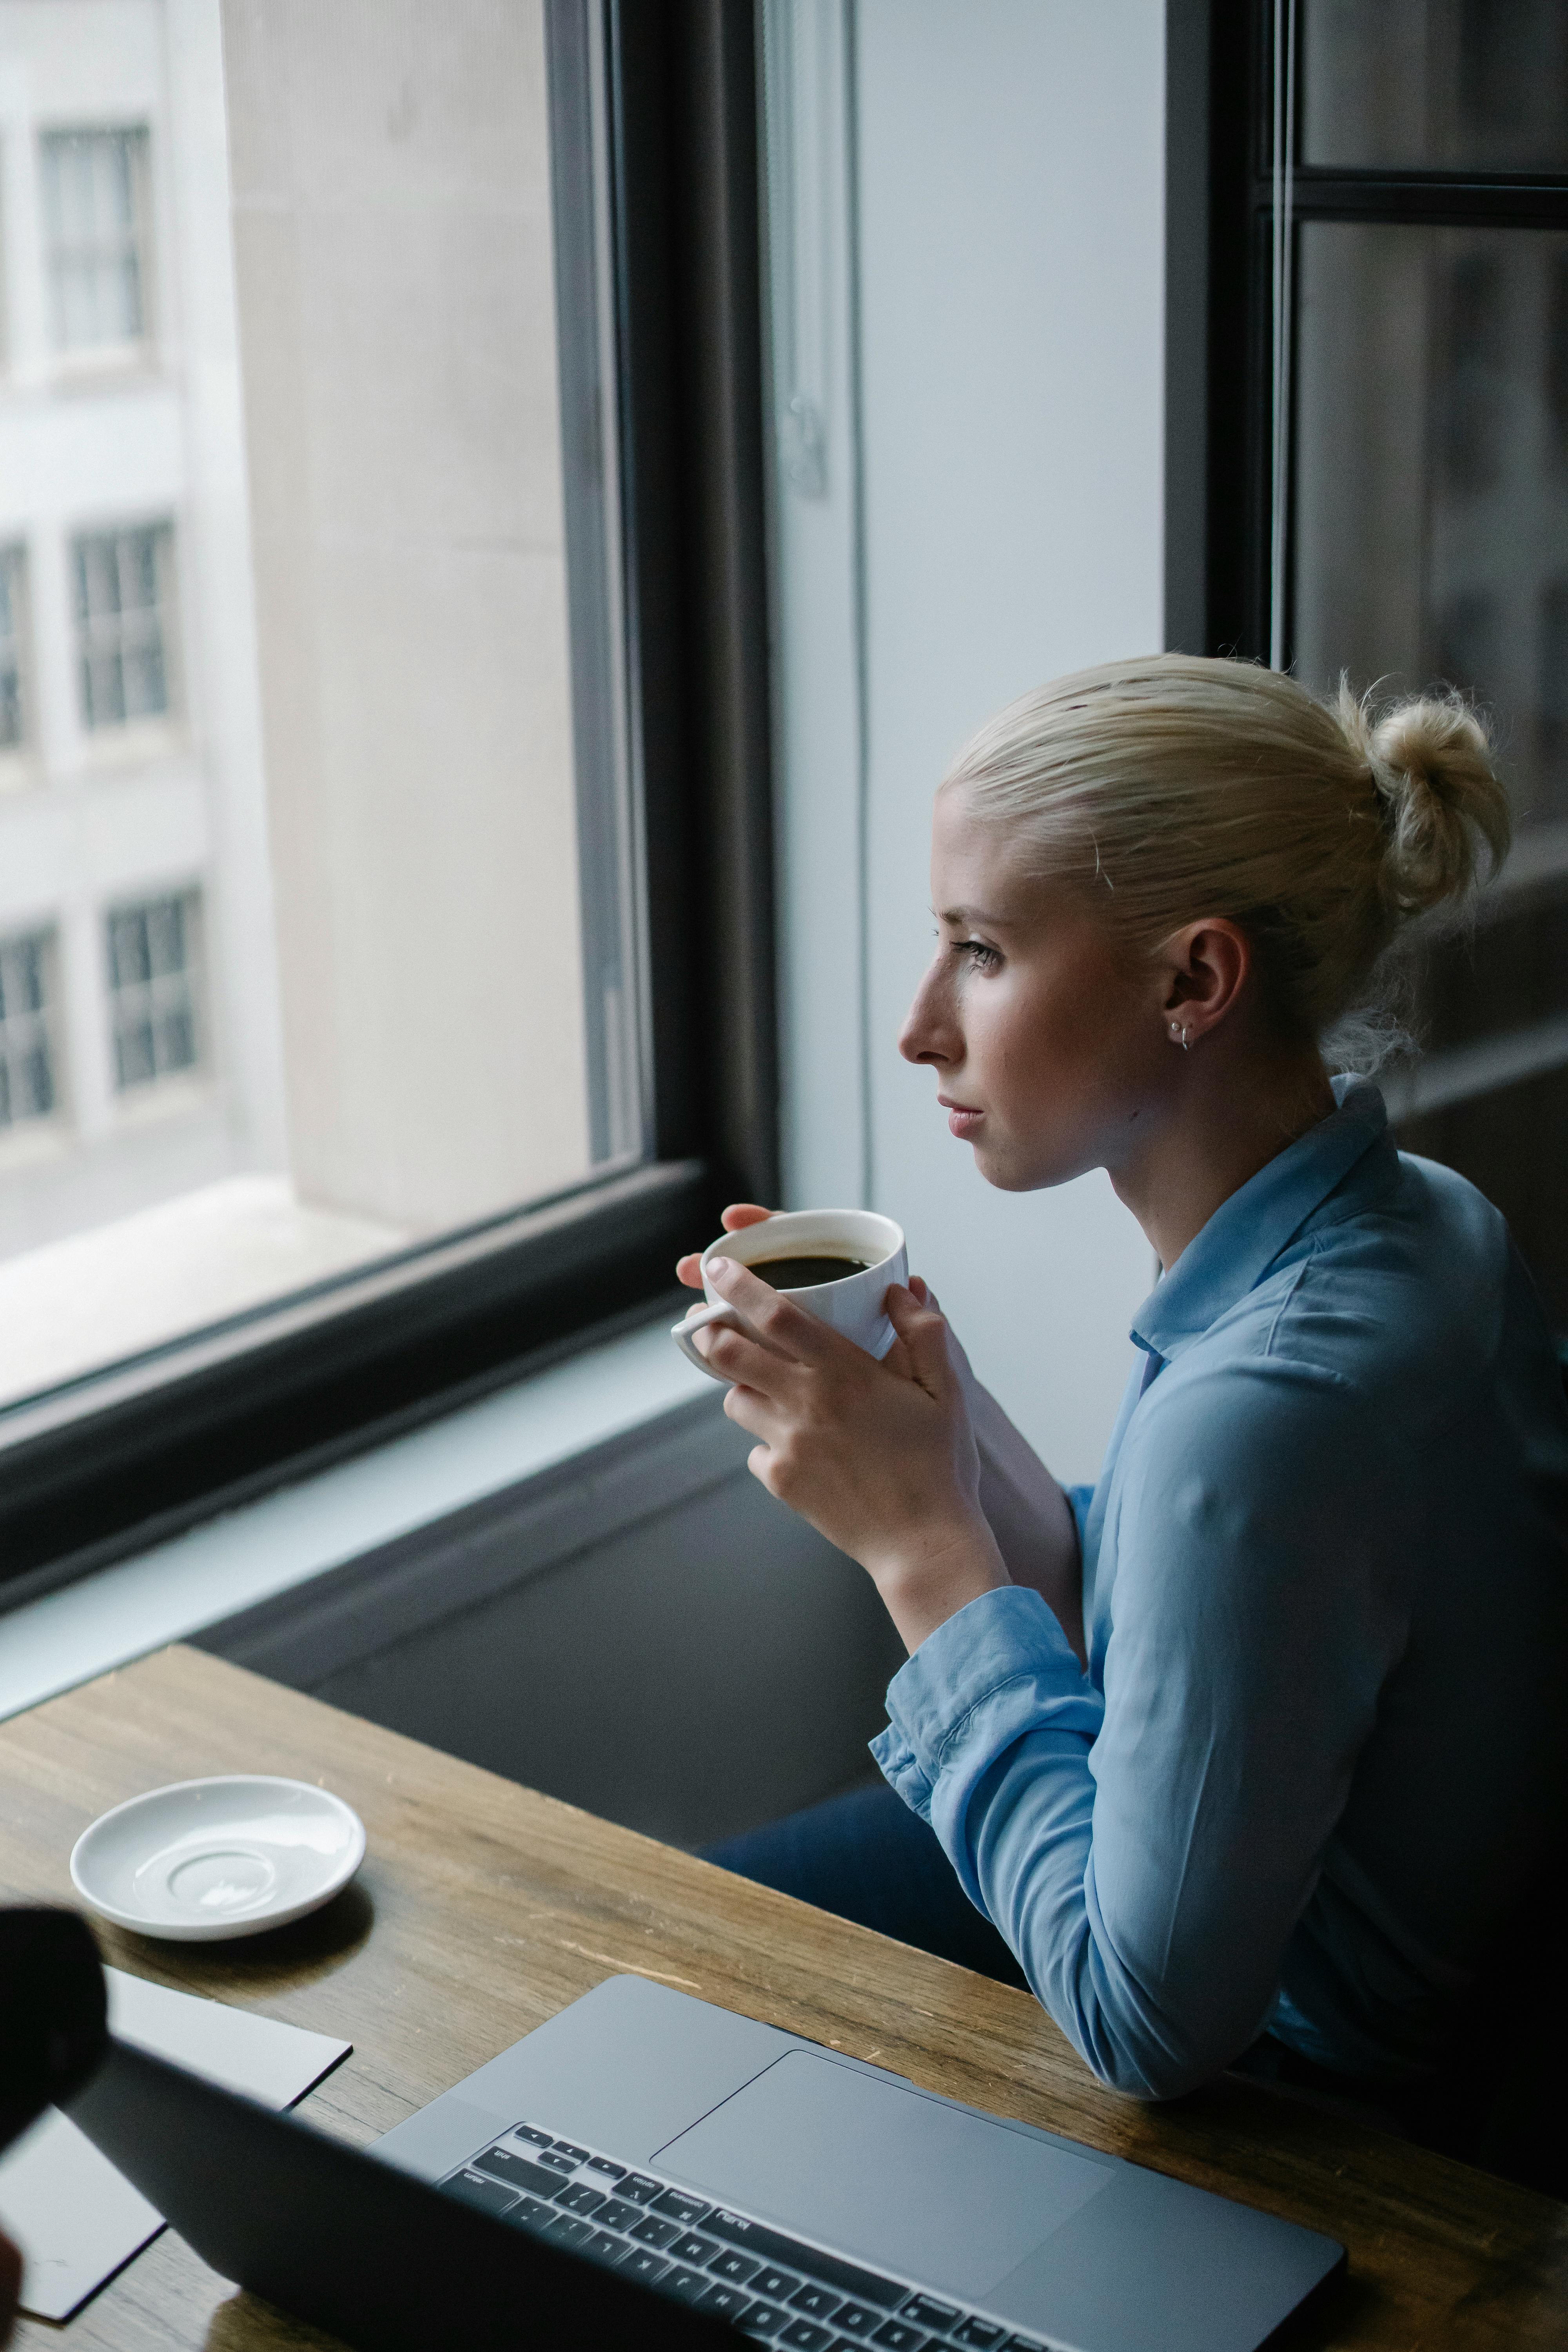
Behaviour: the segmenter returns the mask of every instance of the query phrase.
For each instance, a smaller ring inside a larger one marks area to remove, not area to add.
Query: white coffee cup
[[[779,1293],[880,1360],[891,1348],[897,1336],[885,1312],[885,1295],[891,1285],[908,1283],[904,1232],[890,1219],[863,1209],[780,1213],[720,1238],[703,1252],[703,1262],[719,1255],[746,1265],[764,1260],[800,1256],[829,1256],[859,1261],[863,1270],[813,1286],[784,1290]],[[697,1332],[720,1323],[756,1337],[736,1307],[722,1299],[705,1273],[706,1305],[695,1307],[672,1328],[671,1336],[694,1366],[728,1385],[726,1376],[709,1363],[692,1343]]]

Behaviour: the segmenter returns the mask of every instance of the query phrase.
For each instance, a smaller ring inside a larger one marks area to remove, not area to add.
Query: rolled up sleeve
[[[1405,1621],[1382,1571],[1388,1514],[1398,1503],[1358,1402],[1337,1384],[1272,1363],[1253,1378],[1176,1382],[1152,1396],[1119,1466],[1120,1559],[1102,1690],[1086,1675],[1039,1596],[1014,1587],[982,1596],[937,1630],[901,1669],[889,1691],[889,1728],[872,1747],[886,1778],[936,1832],[969,1895],[1005,1936],[1038,1997],[1101,2081],[1138,2097],[1175,2096],[1229,2063],[1268,2020],[1286,1943],[1313,1885]]]

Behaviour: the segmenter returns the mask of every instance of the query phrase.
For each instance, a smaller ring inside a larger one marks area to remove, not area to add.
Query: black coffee
[[[779,1290],[801,1289],[830,1284],[867,1270],[868,1262],[845,1255],[786,1255],[750,1262],[749,1270]]]

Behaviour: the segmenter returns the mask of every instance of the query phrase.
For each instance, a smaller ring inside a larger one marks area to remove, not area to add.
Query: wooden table
[[[1327,2231],[1349,2245],[1350,2278],[1332,2304],[1291,2331],[1299,2347],[1545,2347],[1568,2345],[1568,2210],[1247,2082],[1229,2079],[1174,2105],[1145,2109],[1102,2091],[1031,1998],[894,1943],[182,1646],[156,1655],[0,1726],[0,1885],[6,1899],[72,1900],[66,1859],[80,1829],[108,1806],[161,1782],[237,1769],[322,1780],[359,1810],[370,1840],[360,1880],[314,1919],[235,1946],[160,1945],[101,1930],[105,1956],[133,1972],[353,2040],[354,2053],[306,2104],[312,2120],[358,2143],[378,2135],[611,1973],[632,1970],[895,2070],[938,2092],[1055,2130]],[[259,2347],[326,2343],[223,2282],[167,2231],[64,2329],[24,2322],[17,2343],[60,2352],[261,2352]]]

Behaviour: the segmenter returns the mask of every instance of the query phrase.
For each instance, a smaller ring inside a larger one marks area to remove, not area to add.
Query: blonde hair
[[[1016,827],[1038,874],[1093,893],[1097,908],[1134,948],[1151,952],[1187,922],[1226,915],[1248,934],[1277,1022],[1292,1035],[1322,1040],[1366,1007],[1375,971],[1399,929],[1415,914],[1466,896],[1507,855],[1510,820],[1483,723],[1458,695],[1424,695],[1376,714],[1342,682],[1334,703],[1323,702],[1289,677],[1241,661],[1170,654],[1100,666],[1054,681],[1009,706],[978,730],[955,761],[943,787],[962,790],[975,814]]]

